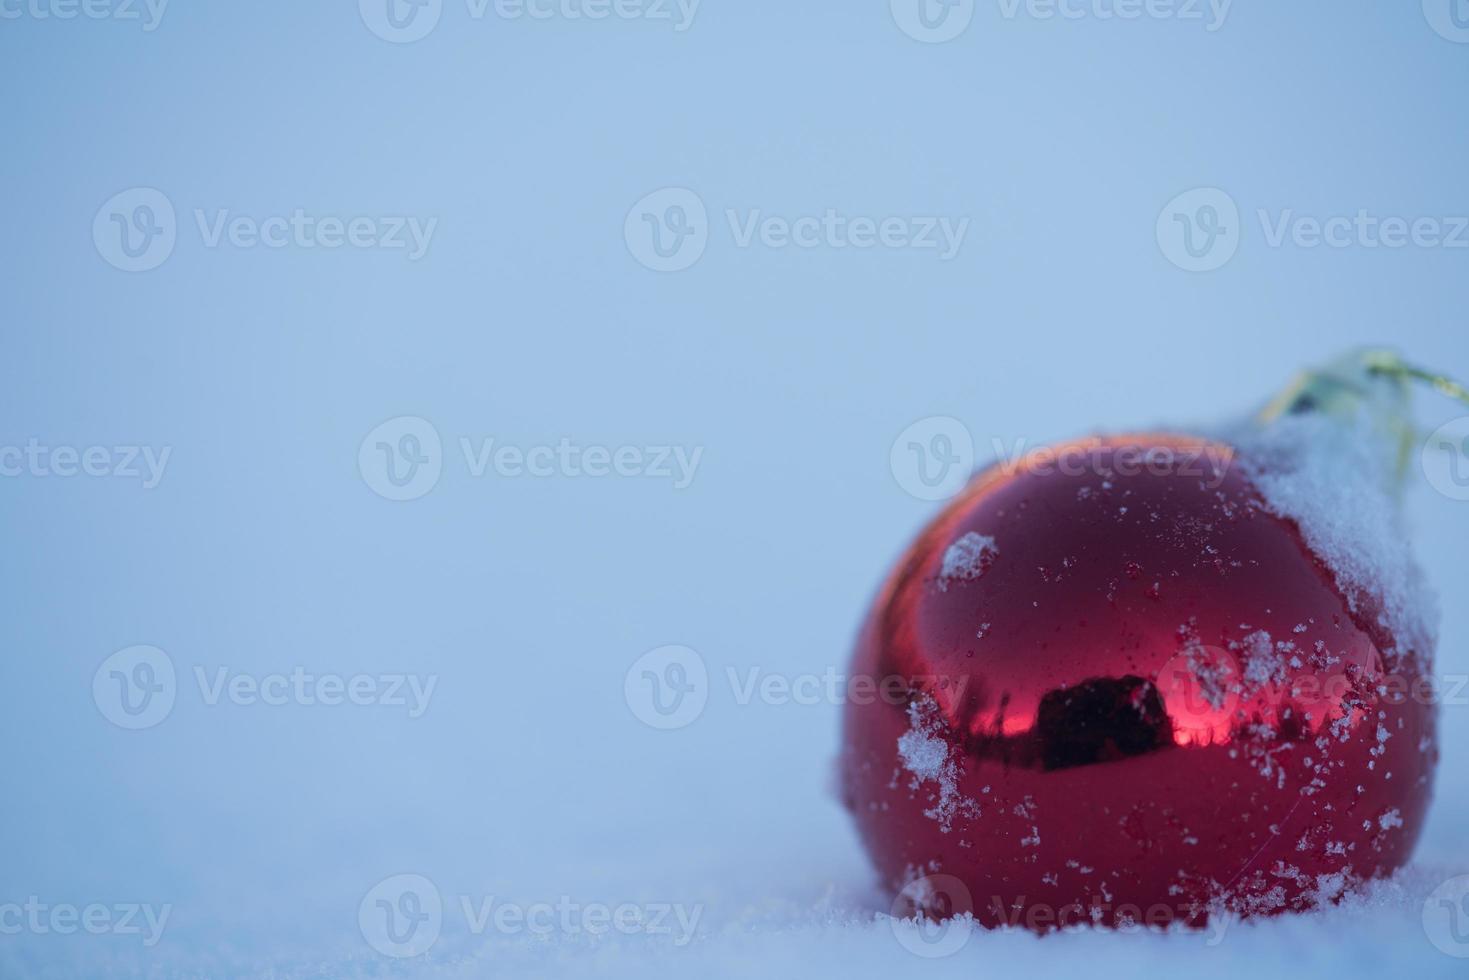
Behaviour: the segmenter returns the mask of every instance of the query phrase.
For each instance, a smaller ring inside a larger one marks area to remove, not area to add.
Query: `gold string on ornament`
[[[1465,404],[1469,404],[1469,388],[1444,375],[1408,364],[1392,351],[1373,351],[1364,356],[1368,372],[1427,384],[1440,393]]]

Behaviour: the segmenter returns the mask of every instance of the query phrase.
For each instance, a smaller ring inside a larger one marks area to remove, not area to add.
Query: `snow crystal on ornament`
[[[1271,634],[1264,630],[1258,630],[1244,637],[1243,642],[1246,658],[1244,670],[1244,680],[1254,689],[1283,680],[1285,675],[1285,665],[1282,657],[1278,654]]]
[[[1312,412],[1283,416],[1264,426],[1242,426],[1229,435],[1240,451],[1239,461],[1263,497],[1268,510],[1297,524],[1308,546],[1329,566],[1353,613],[1365,614],[1381,601],[1380,619],[1405,647],[1426,658],[1434,647],[1437,601],[1412,555],[1396,494],[1398,486],[1398,447],[1391,432],[1376,420],[1387,415],[1385,406],[1375,404],[1392,396],[1389,390],[1370,392],[1367,402],[1349,417]],[[1391,658],[1398,651],[1383,651]]]
[[[967,581],[979,579],[998,554],[998,549],[994,538],[969,531],[947,548],[942,559],[939,581],[939,589],[946,589],[949,582],[955,580]]]
[[[950,757],[949,747],[942,735],[942,724],[936,702],[932,698],[922,697],[909,705],[910,730],[898,738],[898,753],[904,766],[915,778],[911,788],[916,788],[927,781],[937,785],[937,799],[934,806],[925,810],[924,815],[939,822],[941,831],[946,833],[951,830],[953,817],[960,813],[970,816],[978,816],[978,806],[974,801],[960,796],[958,789],[958,766]]]

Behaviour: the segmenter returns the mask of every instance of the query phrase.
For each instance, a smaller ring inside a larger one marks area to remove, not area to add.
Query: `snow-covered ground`
[[[382,40],[352,4],[168,5],[155,29],[121,17],[65,19],[37,0],[0,25],[0,76],[5,79],[0,379],[1,477],[5,800],[0,816],[0,977],[976,976],[997,974],[1463,976],[1469,922],[1428,898],[1469,867],[1469,689],[1444,708],[1436,799],[1413,866],[1327,912],[1175,935],[918,933],[893,921],[831,786],[840,706],[820,691],[844,670],[856,625],[889,561],[940,506],[889,461],[898,434],[932,416],[957,418],[974,442],[974,460],[1096,430],[1216,422],[1260,404],[1297,369],[1359,344],[1392,343],[1421,363],[1469,376],[1463,251],[1420,241],[1397,247],[1313,245],[1299,218],[1429,221],[1448,235],[1469,209],[1462,101],[1469,61],[1444,4],[1232,4],[1222,24],[1180,16],[1044,18],[1025,5],[982,4],[951,41],[923,44],[903,5],[705,0],[690,22],[646,16],[515,18],[445,0],[435,29],[413,44]],[[1419,559],[1442,598],[1440,675],[1469,673],[1469,507],[1423,480],[1405,501]],[[1238,208],[1236,251],[1207,272],[1169,234],[1169,201],[1200,188],[1184,218],[1221,199]],[[652,709],[627,699],[628,679],[702,663],[704,697]],[[172,250],[148,271],[112,242],[160,228],[166,217],[150,187],[174,210]],[[699,256],[641,236],[647,213],[674,236],[695,198],[707,217]],[[361,246],[322,247],[320,220],[366,218]],[[900,218],[890,245],[854,246],[851,221]],[[1425,391],[1418,408],[1426,430],[1465,413]],[[814,234],[814,246],[786,244],[773,217]]]

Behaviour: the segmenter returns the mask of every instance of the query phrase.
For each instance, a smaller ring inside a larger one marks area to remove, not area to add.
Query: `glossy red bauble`
[[[969,911],[985,926],[1020,925],[1043,931],[1075,923],[1201,924],[1212,914],[1269,914],[1330,901],[1356,882],[1403,865],[1422,826],[1436,753],[1426,650],[1394,632],[1370,595],[1351,600],[1293,521],[1272,512],[1232,448],[1210,440],[1151,435],[1086,441],[984,472],[917,538],[880,591],[859,638],[853,672],[877,680],[901,678],[903,697],[854,700],[846,707],[841,773],[844,797],[884,883],[895,892],[926,876],[950,881],[937,911]]]

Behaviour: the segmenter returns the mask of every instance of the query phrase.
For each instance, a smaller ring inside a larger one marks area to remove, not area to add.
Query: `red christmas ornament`
[[[841,774],[845,801],[884,883],[932,915],[968,911],[985,926],[1018,925],[1041,931],[1073,924],[1203,924],[1212,914],[1272,914],[1333,900],[1360,880],[1389,873],[1406,862],[1420,832],[1438,753],[1429,675],[1433,638],[1415,571],[1395,521],[1408,378],[1416,373],[1385,355],[1360,355],[1302,380],[1255,423],[1223,437],[1140,435],[1080,441],[985,470],[919,535],[883,586],[858,639],[853,672],[900,696],[853,699],[846,706]]]

